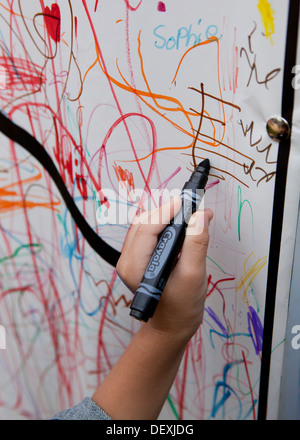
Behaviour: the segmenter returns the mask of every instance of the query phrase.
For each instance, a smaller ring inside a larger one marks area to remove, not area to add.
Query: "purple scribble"
[[[165,4],[161,1],[159,1],[157,10],[161,12],[166,12],[166,8]]]
[[[262,351],[263,331],[263,326],[258,315],[254,309],[253,307],[249,306],[248,319],[248,327],[251,338],[257,355]],[[252,327],[254,332],[252,332],[251,325]]]
[[[226,334],[227,336],[228,332],[217,315],[210,307],[206,307],[205,309],[206,311],[210,316],[216,323],[219,327],[223,333],[225,336]]]

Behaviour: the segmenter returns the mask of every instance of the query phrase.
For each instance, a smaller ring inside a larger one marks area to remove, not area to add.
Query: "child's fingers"
[[[166,227],[179,210],[181,206],[181,199],[178,195],[170,199],[169,201],[163,204],[159,207],[152,210],[147,211],[139,215],[134,218],[132,223],[133,227],[141,225],[150,225],[149,233],[157,235]]]
[[[178,196],[173,197],[167,202],[163,204],[158,208],[152,210],[146,211],[140,214],[135,216],[133,220],[125,241],[122,252],[127,252],[135,241],[135,236],[138,230],[139,234],[143,236],[138,239],[145,242],[149,236],[158,236],[176,214],[179,210],[181,206],[181,198]]]
[[[160,207],[151,211],[143,213],[135,218],[125,241],[121,256],[117,265],[117,270],[121,278],[129,285],[135,288],[137,284],[142,278],[158,240],[158,236],[163,230],[174,216],[179,210],[181,206],[181,198],[176,196]]]
[[[206,272],[206,258],[209,241],[209,226],[210,222],[213,217],[213,213],[209,208],[204,210],[198,211],[192,216],[188,225],[187,232],[184,242],[179,260],[176,266],[176,270],[180,276],[188,282],[194,281],[196,283],[200,282]]]

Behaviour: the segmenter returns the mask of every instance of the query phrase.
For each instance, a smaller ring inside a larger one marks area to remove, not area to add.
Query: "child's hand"
[[[202,320],[207,289],[206,264],[206,256],[209,240],[208,226],[214,214],[209,208],[195,213],[191,218],[187,229],[187,233],[179,259],[168,280],[159,303],[153,317],[149,320],[149,324],[156,330],[170,332],[176,336],[189,339],[197,330]],[[123,250],[117,265],[117,271],[123,281],[134,292],[140,283],[158,240],[159,235],[181,208],[181,199],[177,196],[159,208],[145,212],[135,218],[125,241]]]

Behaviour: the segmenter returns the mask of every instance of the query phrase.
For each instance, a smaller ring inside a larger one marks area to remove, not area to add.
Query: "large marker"
[[[186,228],[191,216],[198,208],[202,199],[208,178],[210,167],[210,163],[208,159],[204,159],[198,166],[184,186],[181,193],[182,203],[182,208],[162,233],[148,265],[142,281],[139,286],[136,292],[130,307],[131,310],[130,315],[140,320],[147,322],[153,315],[170,274],[176,262],[186,234]]]

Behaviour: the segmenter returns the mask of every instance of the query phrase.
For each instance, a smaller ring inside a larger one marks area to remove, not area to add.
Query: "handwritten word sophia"
[[[196,26],[191,24],[187,27],[180,27],[174,35],[170,35],[170,31],[167,29],[166,25],[159,25],[154,29],[153,34],[157,38],[154,42],[154,44],[157,49],[161,49],[172,50],[172,49],[179,50],[179,49],[194,46],[202,41],[208,40],[212,37],[216,37],[219,39],[223,36],[221,35],[218,36],[219,31],[218,26],[215,25],[203,26],[202,19],[199,19]]]

